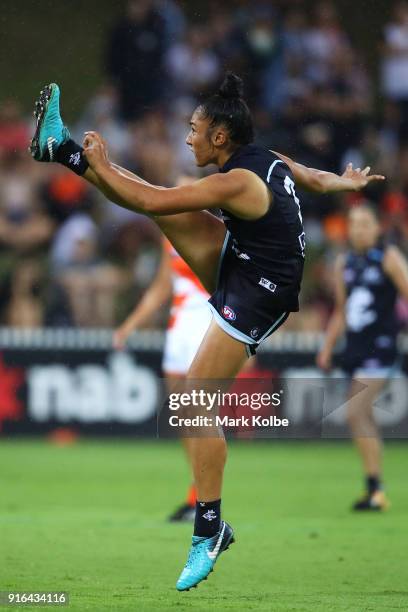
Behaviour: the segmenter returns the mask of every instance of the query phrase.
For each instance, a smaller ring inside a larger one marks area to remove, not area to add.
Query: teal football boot
[[[31,154],[35,160],[39,161],[50,162],[55,161],[55,155],[58,147],[66,142],[70,139],[70,134],[68,129],[63,123],[60,113],[59,103],[60,97],[60,90],[57,84],[53,83],[44,87],[40,94],[39,100],[36,102],[34,114],[36,121],[36,131],[31,141],[30,150]]]
[[[202,581],[207,579],[208,575],[212,572],[215,564],[221,553],[227,550],[234,541],[234,533],[231,527],[225,522],[221,520],[221,527],[219,532],[210,538],[195,536],[192,537],[192,543],[187,562],[177,582],[176,587],[178,591],[188,591],[190,588],[195,587]]]

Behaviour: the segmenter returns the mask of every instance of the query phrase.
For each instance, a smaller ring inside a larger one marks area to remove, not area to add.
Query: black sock
[[[221,516],[220,507],[221,509],[221,499],[213,501],[205,502],[196,501],[196,508],[194,530],[194,535],[204,537],[212,537],[220,530]]]
[[[379,490],[381,490],[381,482],[378,476],[367,476],[366,480],[366,484],[367,490],[370,495]]]
[[[55,156],[55,160],[70,169],[78,175],[82,176],[89,166],[87,161],[83,154],[84,149],[74,141],[71,139],[59,146]]]

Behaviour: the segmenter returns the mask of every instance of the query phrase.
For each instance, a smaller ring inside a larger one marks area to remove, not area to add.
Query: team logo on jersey
[[[224,317],[225,318],[229,320],[234,320],[236,319],[236,315],[232,308],[228,307],[230,306],[225,305],[223,308],[222,313]]]
[[[250,332],[251,337],[254,339],[258,337],[260,332],[260,329],[258,327],[254,327]]]
[[[381,282],[381,273],[378,267],[372,266],[366,268],[363,274],[363,280],[369,284],[377,284]]]
[[[271,281],[263,277],[262,276],[258,284],[272,292],[275,292],[277,285]]]

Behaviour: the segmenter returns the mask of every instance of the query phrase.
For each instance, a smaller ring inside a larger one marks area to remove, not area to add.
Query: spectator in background
[[[220,62],[223,71],[228,70],[238,73],[243,73],[245,69],[246,63],[243,32],[238,26],[236,21],[224,6],[217,3],[213,3],[210,8],[210,18],[208,27],[211,34],[211,45]]]
[[[58,231],[52,251],[52,259],[54,270],[54,281],[67,295],[73,319],[74,325],[88,327],[110,327],[114,325],[116,305],[119,292],[125,288],[127,279],[125,273],[115,265],[111,264],[98,253],[98,243],[99,231],[97,226],[87,215],[78,213],[70,217]]]
[[[187,26],[185,15],[177,0],[156,0],[156,7],[165,24],[166,40],[166,47],[181,39],[185,33]]]
[[[359,141],[345,151],[343,158],[341,162],[341,167],[345,167],[348,163],[352,162],[354,167],[364,167],[368,166],[378,168],[378,171],[387,176],[389,182],[392,179],[395,169],[396,160],[395,151],[392,151],[382,137],[379,129],[372,123],[367,123],[364,128]],[[380,189],[374,190],[380,194],[387,187],[384,185]],[[379,200],[372,195],[371,199],[377,201]]]
[[[162,97],[166,90],[163,72],[163,61],[166,37],[165,22],[156,9],[153,0],[130,0],[127,4],[126,16],[113,28],[108,44],[107,55],[107,72],[113,84],[117,87],[119,98],[119,113],[121,118],[128,121],[133,120],[141,116],[143,112],[161,103]]]
[[[357,63],[352,47],[345,46],[342,50],[338,49],[327,61],[329,73],[324,83],[317,87],[313,96],[315,106],[322,117],[331,124],[333,132],[334,170],[341,171],[340,162],[345,151],[348,147],[355,146],[360,142],[362,131],[370,109],[371,94],[368,77],[361,63]]]
[[[40,194],[45,206],[47,207],[49,217],[53,219],[57,228],[74,213],[83,212],[93,212],[95,215],[96,197],[94,192],[88,185],[84,185],[79,177],[62,166],[55,166],[49,174],[48,180],[41,187]]]
[[[401,113],[401,125],[405,135],[408,135],[408,2],[404,1],[394,4],[392,20],[385,26],[384,33],[382,72],[382,89],[385,96],[391,101],[398,105]]]
[[[44,298],[45,270],[39,259],[31,258],[28,259],[24,258],[17,263],[9,282],[9,293],[3,315],[3,324],[10,327],[29,328],[33,328],[42,327],[44,323]]]
[[[294,9],[289,11],[286,15],[282,27],[282,53],[284,65],[284,77],[279,85],[282,97],[281,107],[280,111],[284,113],[288,106],[295,104],[301,105],[305,108],[309,107],[309,100],[312,89],[306,73],[306,57],[307,49],[306,45],[307,25],[306,17],[305,13],[298,9]]]
[[[78,140],[82,139],[84,131],[91,129],[104,133],[114,160],[121,165],[127,165],[131,141],[127,124],[118,118],[118,91],[111,85],[103,84],[95,93],[92,97],[78,123],[75,127],[73,134]]]
[[[168,116],[161,111],[157,110],[153,110],[145,114],[142,120],[138,122],[134,125],[131,149],[131,155],[130,159],[132,167],[135,167],[145,179],[152,184],[159,185],[168,186],[173,183],[177,175],[176,161],[170,138],[170,124]]]
[[[13,100],[6,100],[0,107],[0,162],[3,157],[13,153],[26,151],[30,136],[30,127],[27,121],[25,121],[21,114],[21,110],[17,102]]]
[[[212,86],[220,74],[220,66],[219,61],[215,53],[209,48],[211,40],[209,31],[207,26],[199,25],[193,25],[188,30],[184,40],[171,46],[166,57],[166,68],[169,76],[172,82],[173,93],[175,97],[182,96],[189,96],[198,97],[206,93]]]
[[[13,250],[14,254],[35,253],[45,249],[52,235],[54,225],[50,217],[45,210],[36,194],[37,188],[35,176],[30,159],[20,152],[10,152],[4,154],[0,169],[0,252],[8,251],[5,255],[10,255],[9,249]]]
[[[389,157],[395,162],[398,152],[400,144],[400,136],[399,132],[400,124],[400,115],[399,110],[393,102],[389,101],[384,101],[382,108],[382,113],[379,119],[379,137],[381,140],[383,149],[388,152]]]
[[[247,60],[249,99],[255,105],[273,111],[279,110],[283,100],[281,93],[281,85],[285,76],[285,67],[283,59],[283,47],[282,40],[274,13],[270,6],[266,5],[255,6],[247,18],[247,25],[245,29],[245,47],[244,52]]]
[[[282,35],[285,59],[296,59],[302,63],[304,70],[306,69],[307,37],[308,32],[306,14],[298,8],[295,8],[287,13],[284,20]]]
[[[330,76],[330,61],[333,56],[338,53],[342,53],[349,45],[348,39],[340,23],[337,11],[333,2],[327,1],[317,3],[314,12],[314,21],[312,25],[308,30],[306,34],[305,41],[307,51],[306,62],[308,76],[315,84],[322,84],[326,83]]]

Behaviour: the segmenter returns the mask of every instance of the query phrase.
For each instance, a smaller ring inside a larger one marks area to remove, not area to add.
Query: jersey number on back
[[[295,202],[298,207],[298,216],[301,224],[303,223],[301,211],[300,206],[300,201],[296,194],[294,181],[288,176],[285,177],[284,185],[285,189],[289,195],[293,196]],[[304,256],[305,244],[305,234],[303,231],[298,237],[302,255]]]

